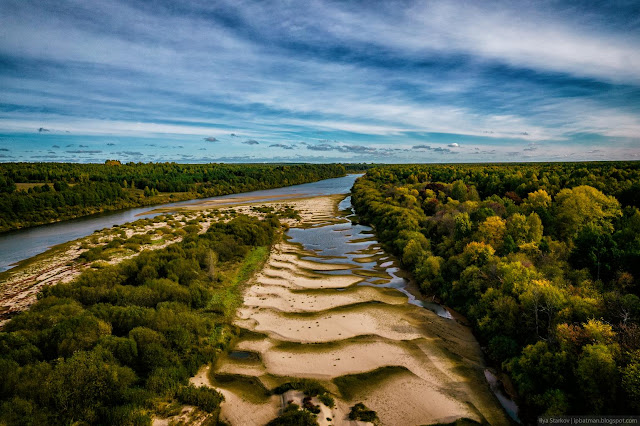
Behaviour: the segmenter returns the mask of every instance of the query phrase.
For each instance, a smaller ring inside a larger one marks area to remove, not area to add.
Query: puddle
[[[258,361],[260,358],[258,354],[254,352],[233,350],[228,353],[228,357],[235,360],[250,361]]]
[[[427,309],[446,319],[454,319],[449,311],[441,305],[424,300],[409,291],[409,281],[397,275],[399,269],[392,257],[380,249],[380,243],[373,237],[374,233],[371,227],[342,221],[348,217],[339,215],[348,212],[353,212],[350,195],[339,203],[338,223],[332,223],[306,228],[290,228],[287,233],[289,242],[299,244],[306,250],[314,252],[314,255],[305,256],[302,259],[320,263],[327,263],[341,265],[345,265],[345,269],[324,271],[314,269],[314,273],[325,275],[357,275],[366,279],[357,285],[396,289],[406,295],[410,304]],[[363,264],[362,259],[371,260]]]

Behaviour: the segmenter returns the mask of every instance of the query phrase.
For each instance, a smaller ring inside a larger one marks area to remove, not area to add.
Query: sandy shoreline
[[[256,358],[250,362],[222,357],[213,368],[213,374],[234,375],[258,380],[268,389],[293,377],[318,379],[334,394],[337,404],[329,423],[319,417],[320,424],[346,425],[353,424],[346,416],[349,406],[361,401],[377,412],[382,424],[405,425],[449,422],[464,417],[497,425],[509,423],[484,378],[482,353],[470,330],[457,322],[442,318],[425,309],[407,303],[407,297],[397,290],[370,285],[366,282],[367,270],[351,271],[359,266],[368,267],[386,257],[377,249],[354,239],[354,250],[364,246],[358,262],[345,259],[324,257],[285,240],[274,246],[263,270],[254,277],[244,295],[244,304],[237,312],[236,325],[253,333],[250,338],[239,339],[234,350],[254,352]],[[248,405],[251,395],[246,391],[234,390],[218,383],[216,387],[229,396],[222,406],[222,418],[233,425],[260,425],[281,408],[283,402],[272,399]],[[336,222],[338,197],[318,197],[290,202],[303,214],[302,227],[311,227]],[[349,377],[355,374],[364,377],[357,386],[349,388]],[[370,273],[374,278],[384,270],[378,267]],[[346,233],[351,224],[334,227]],[[251,409],[252,416],[245,415]]]
[[[251,208],[255,205],[248,204],[239,206],[221,205],[216,208],[202,203],[187,209],[183,209],[168,216],[171,220],[162,220],[162,216],[152,219],[141,219],[137,221],[97,231],[88,236],[56,246],[41,254],[21,262],[13,268],[0,273],[0,328],[14,315],[28,308],[36,302],[38,293],[45,286],[71,281],[84,271],[92,267],[98,267],[100,263],[115,264],[136,256],[143,250],[159,250],[182,240],[182,235],[153,235],[154,243],[142,245],[139,252],[122,250],[116,252],[106,260],[84,261],[79,256],[90,248],[106,246],[120,232],[124,232],[127,238],[153,233],[168,226],[175,230],[187,225],[187,221],[196,221],[201,228],[200,233],[206,232],[213,219],[208,215],[213,212],[222,214],[227,209],[254,216],[262,215]],[[329,200],[303,203],[307,210],[301,212],[302,220],[309,220],[316,208],[322,209]],[[267,205],[279,209],[287,205],[297,205],[302,199],[280,199],[274,202],[258,204]],[[298,221],[286,218],[285,223],[294,224]]]
[[[253,277],[244,293],[244,303],[237,313],[236,325],[247,331],[235,344],[235,350],[254,352],[253,360],[245,361],[222,356],[214,366],[204,368],[191,382],[198,385],[211,385],[209,374],[245,378],[263,383],[263,388],[215,382],[215,386],[225,397],[220,415],[231,425],[263,425],[278,414],[287,398],[300,399],[300,395],[264,397],[264,388],[271,389],[293,377],[318,379],[333,395],[337,405],[332,409],[321,404],[320,424],[345,425],[365,424],[347,420],[348,407],[360,401],[377,412],[382,424],[403,425],[448,422],[464,417],[497,425],[509,423],[485,379],[482,353],[470,330],[457,322],[442,318],[425,309],[407,303],[407,296],[396,289],[383,287],[391,278],[383,271],[392,263],[379,247],[370,243],[370,234],[348,242],[356,255],[342,256],[321,255],[297,243],[284,240],[274,246],[263,269]],[[30,307],[41,287],[71,280],[95,262],[80,262],[78,257],[89,248],[108,244],[117,232],[125,231],[127,237],[152,233],[155,243],[143,246],[141,250],[158,249],[182,240],[180,234],[164,235],[158,230],[167,226],[167,221],[143,220],[115,229],[108,229],[54,249],[4,274],[0,286],[0,303],[6,317]],[[349,235],[351,224],[337,219],[338,203],[344,196],[336,195],[262,202],[258,206],[296,209],[302,219],[284,219],[289,226],[301,229],[330,229]],[[172,215],[170,223],[177,229],[195,220],[204,232],[215,218],[232,210],[238,213],[261,215],[252,204],[214,206],[198,204]],[[107,263],[117,263],[139,253],[118,252]],[[194,411],[186,406],[180,418],[187,419]],[[171,419],[155,419],[154,424],[167,424]]]

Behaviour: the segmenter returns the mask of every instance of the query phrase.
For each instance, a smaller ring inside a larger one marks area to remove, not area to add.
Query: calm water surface
[[[98,230],[134,221],[143,218],[149,218],[162,214],[152,211],[159,208],[178,208],[210,200],[222,200],[236,198],[240,196],[255,197],[252,201],[257,202],[265,202],[286,196],[292,198],[337,194],[345,194],[349,192],[356,178],[362,175],[349,175],[340,178],[328,179],[316,182],[280,188],[214,197],[210,198],[128,209],[80,218],[57,223],[13,231],[0,235],[0,271],[5,271],[21,261],[42,253],[53,246],[87,236]],[[230,199],[229,204],[237,202]]]
[[[303,259],[321,263],[328,263],[345,265],[345,269],[326,271],[322,270],[314,271],[319,274],[344,275],[355,275],[361,277],[362,281],[357,285],[391,288],[398,290],[408,297],[408,303],[428,309],[440,316],[448,319],[452,319],[450,312],[443,306],[423,300],[410,291],[410,282],[397,274],[401,271],[394,260],[386,254],[375,237],[371,227],[352,223],[349,218],[353,212],[351,204],[351,197],[347,196],[339,205],[339,209],[344,213],[338,217],[344,220],[340,223],[334,223],[308,228],[290,228],[287,232],[290,242],[301,244],[305,249],[315,252],[318,256],[308,256]]]
[[[357,285],[392,288],[406,295],[409,303],[429,310],[444,318],[454,320],[451,314],[445,306],[423,299],[409,281],[403,277],[395,259],[384,252],[370,227],[351,223],[349,218],[353,212],[350,195],[339,204],[341,214],[337,217],[343,220],[339,223],[328,223],[309,228],[291,228],[286,232],[290,242],[297,243],[314,254],[302,258],[314,262],[344,265],[344,269],[327,271],[323,270],[313,271],[318,274],[345,275],[355,275],[363,278]],[[487,369],[484,374],[492,391],[509,416],[518,423],[518,405],[505,394],[499,380]]]

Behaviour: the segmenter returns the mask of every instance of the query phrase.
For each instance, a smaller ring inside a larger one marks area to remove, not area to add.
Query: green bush
[[[176,396],[180,402],[189,405],[193,405],[209,413],[216,411],[221,403],[224,399],[223,395],[211,388],[206,386],[196,387],[192,385],[184,386],[179,389]]]
[[[282,394],[290,390],[297,390],[302,391],[305,395],[310,396],[316,396],[322,394],[328,393],[327,389],[322,386],[318,381],[311,379],[296,379],[289,382],[283,384],[277,387],[273,391],[273,393],[278,394]]]
[[[267,426],[317,426],[318,424],[315,415],[305,410],[300,410],[298,405],[294,404],[289,404],[283,411],[281,415],[267,424]]]
[[[367,408],[363,403],[357,403],[352,407],[348,416],[350,420],[357,420],[367,422],[373,422],[379,419],[378,418],[376,412]]]

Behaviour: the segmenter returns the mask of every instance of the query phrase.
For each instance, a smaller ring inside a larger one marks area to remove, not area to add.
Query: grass
[[[333,379],[333,383],[337,386],[342,396],[347,400],[354,400],[357,396],[367,392],[367,391],[376,387],[386,380],[397,375],[412,374],[409,370],[404,367],[398,366],[384,366],[368,372],[341,376]]]
[[[389,275],[386,271],[382,270],[372,270],[358,269],[353,272],[357,275],[363,277],[372,278],[389,279],[390,277]]]
[[[315,353],[333,351],[344,347],[354,343],[363,344],[379,341],[381,337],[374,335],[360,335],[349,338],[335,341],[309,343],[303,343],[292,341],[278,341],[278,343],[274,345],[273,350],[302,353],[306,353],[311,351]]]
[[[15,183],[16,187],[16,188],[19,192],[21,190],[26,192],[28,189],[33,188],[37,186],[40,187],[44,185],[51,187],[49,188],[53,188],[53,184],[51,183],[43,182],[39,182],[37,183]],[[74,184],[70,185],[68,186],[74,186],[72,185]]]
[[[396,313],[404,311],[405,307],[400,305],[394,305],[375,300],[370,300],[366,301],[358,301],[350,304],[340,305],[319,311],[299,312],[281,312],[279,315],[285,318],[289,318],[293,319],[300,318],[300,319],[305,318],[309,319],[325,317],[332,314],[341,314],[353,312],[358,312],[363,310],[367,311],[372,308],[378,310],[384,310],[392,313]]]
[[[251,341],[267,339],[268,335],[265,333],[258,332],[244,328],[239,328],[239,335],[238,337],[243,340],[247,340]]]
[[[256,377],[237,374],[217,373],[210,369],[209,378],[213,385],[225,389],[227,389],[253,403],[263,403],[270,398],[271,392],[265,386],[260,379]]]
[[[214,294],[207,307],[207,310],[217,312],[228,318],[234,314],[237,308],[241,306],[242,300],[242,293],[240,289],[264,263],[268,257],[269,253],[269,246],[262,246],[252,249],[249,253],[237,267],[229,271],[222,271],[223,280],[221,281],[228,283],[225,287],[221,288]]]

